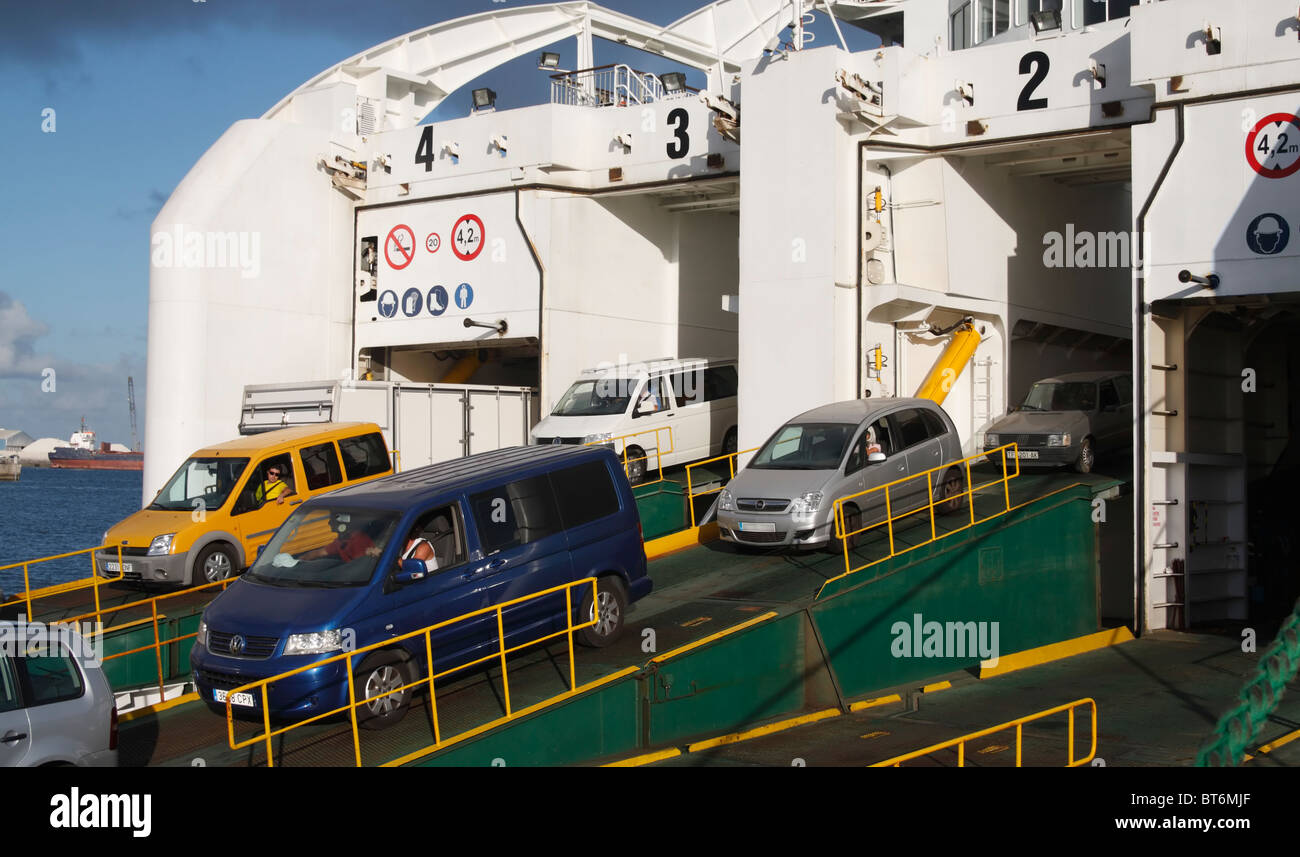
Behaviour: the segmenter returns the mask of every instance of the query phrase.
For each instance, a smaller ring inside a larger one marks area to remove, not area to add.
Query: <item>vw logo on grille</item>
[[[562,442],[562,438],[557,436],[552,441],[552,445],[560,445]]]
[[[765,501],[762,499],[758,499],[755,503],[756,510],[761,511],[765,509]]]
[[[246,640],[242,635],[236,634],[231,639],[229,645],[229,650],[231,654],[238,655],[244,651],[246,644]]]

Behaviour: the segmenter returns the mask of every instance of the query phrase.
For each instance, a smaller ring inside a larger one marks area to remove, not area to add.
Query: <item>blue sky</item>
[[[5,110],[0,112],[0,154],[6,167],[5,229],[0,230],[0,341],[0,426],[67,439],[83,415],[102,440],[131,443],[126,390],[127,375],[134,375],[141,433],[144,425],[150,224],[163,203],[204,151],[235,121],[259,116],[312,75],[374,44],[436,22],[502,7],[491,0],[456,2],[381,0],[360,6],[335,0],[270,3],[253,0],[61,0],[6,9],[0,40],[0,72],[7,77]],[[530,56],[497,69],[444,102],[432,119],[466,115],[469,89],[484,84],[498,91],[498,110],[545,101],[547,81]],[[664,25],[703,5],[695,0],[605,0],[600,5]],[[661,59],[597,41],[597,62],[628,61],[650,72],[672,67]],[[567,68],[575,61],[573,40],[558,44]],[[817,46],[833,41],[832,30],[816,25]],[[53,392],[41,391],[46,368],[55,369]],[[54,109],[54,133],[42,131],[45,109]]]

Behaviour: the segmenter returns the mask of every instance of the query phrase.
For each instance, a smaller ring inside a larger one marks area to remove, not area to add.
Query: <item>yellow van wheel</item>
[[[223,543],[216,543],[206,547],[196,558],[192,580],[195,585],[215,582],[226,579],[236,573],[237,569],[236,555],[233,549]]]

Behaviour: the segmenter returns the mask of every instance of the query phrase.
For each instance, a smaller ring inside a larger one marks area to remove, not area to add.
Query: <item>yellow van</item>
[[[312,496],[393,474],[389,452],[379,427],[372,423],[335,423],[277,430],[243,437],[197,451],[180,467],[148,506],[112,527],[104,536],[105,549],[96,554],[100,575],[118,576],[118,545],[121,549],[121,573],[125,580],[168,583],[180,586],[221,580],[249,566],[259,550],[299,504]]]

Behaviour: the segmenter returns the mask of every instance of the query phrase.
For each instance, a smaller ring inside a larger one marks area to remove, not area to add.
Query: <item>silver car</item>
[[[914,475],[918,475],[889,489],[890,511],[896,514],[928,506],[927,478],[919,474],[962,459],[960,439],[951,418],[935,403],[926,399],[893,398],[853,400],[820,407],[799,415],[780,428],[720,493],[717,516],[722,539],[742,545],[817,547],[835,543],[833,514],[835,500]],[[960,464],[933,473],[934,499],[944,501],[937,511],[954,511],[961,508],[966,477]],[[850,531],[885,520],[885,491],[878,491],[845,505],[846,528]]]
[[[118,723],[114,695],[100,663],[82,637],[64,626],[52,626],[0,621],[0,767],[30,767],[46,765],[116,766],[118,761],[117,740]]]

